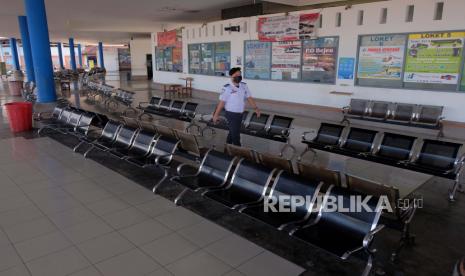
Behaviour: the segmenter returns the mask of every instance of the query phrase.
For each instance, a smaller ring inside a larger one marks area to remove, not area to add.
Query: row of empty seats
[[[232,209],[286,232],[303,241],[327,251],[344,260],[356,252],[365,252],[368,256],[367,264],[362,275],[368,275],[371,269],[374,251],[370,248],[373,236],[384,227],[377,225],[380,214],[380,209],[373,212],[331,212],[326,210],[325,202],[316,208],[316,195],[322,196],[329,195],[342,198],[348,202],[350,196],[358,195],[363,196],[362,194],[331,185],[323,189],[323,183],[314,179],[303,178],[292,173],[255,163],[242,158],[230,156],[210,149],[203,159],[196,173],[186,173],[186,164],[181,164],[177,169],[178,175],[171,178],[171,181],[186,187],[176,199],[177,204],[187,191],[192,191]],[[265,202],[279,202],[279,196],[298,196],[312,198],[312,201],[297,207],[295,212],[264,211]],[[368,205],[375,206],[376,198],[372,198]],[[194,168],[189,168],[189,172]]]
[[[134,100],[135,92],[130,91],[119,88],[116,88],[110,85],[105,84],[96,82],[88,82],[87,87],[87,99],[92,103],[97,103],[103,106],[106,111],[112,112],[117,111],[121,104],[126,108],[123,112],[123,114],[133,113],[133,114],[137,113],[135,109],[131,107]]]
[[[393,133],[382,132],[366,129],[326,123],[322,123],[316,135],[313,139],[307,139],[308,133],[304,133],[302,141],[308,146],[308,150],[304,154],[309,151],[321,150],[354,157],[384,164],[420,172],[454,180],[454,185],[449,194],[449,198],[453,201],[457,189],[460,184],[460,176],[463,171],[465,160],[465,155],[461,154],[462,144],[438,140],[428,139],[421,139],[417,137]]]
[[[168,176],[168,168],[175,155],[194,155],[200,162],[196,174],[184,175],[186,164],[179,166],[177,170],[179,175],[172,177],[172,181],[182,185],[186,188],[176,199],[177,204],[188,190],[192,190],[233,209],[262,221],[280,230],[284,230],[304,241],[328,251],[343,259],[356,252],[363,251],[369,255],[365,273],[370,270],[373,256],[369,243],[363,243],[363,238],[374,235],[382,227],[376,227],[379,217],[378,213],[354,214],[326,212],[323,207],[316,210],[305,205],[293,213],[263,213],[263,202],[275,195],[339,195],[346,196],[366,193],[360,188],[368,184],[355,176],[346,176],[350,184],[342,184],[340,173],[302,162],[297,162],[297,175],[290,160],[265,153],[260,153],[230,145],[226,146],[227,155],[201,146],[195,135],[155,124],[149,129],[141,129],[138,124],[134,125],[125,124],[107,119],[106,124],[99,123],[94,125],[104,125],[102,130],[90,133],[89,128],[81,135],[76,136],[80,141],[76,149],[84,145],[90,146],[85,152],[86,156],[95,149],[106,152],[120,159],[141,167],[149,168],[153,166],[164,168],[164,177],[154,185],[154,192]],[[83,114],[96,114],[78,109],[67,107],[61,109],[57,107],[51,120],[46,127],[63,133],[75,135],[76,125],[87,126]],[[331,221],[339,217],[339,224],[334,225]],[[327,233],[323,231],[329,227],[331,231]],[[65,117],[69,118],[60,124]],[[353,230],[354,222],[357,227]],[[195,171],[195,167],[189,169]]]
[[[349,106],[343,108],[344,119],[342,120],[349,122],[349,119],[358,119],[375,121],[389,123],[418,127],[437,129],[439,129],[439,136],[443,136],[442,129],[442,122],[444,118],[442,115],[443,111],[443,106],[420,105],[416,104],[398,103],[360,99],[351,99]]]

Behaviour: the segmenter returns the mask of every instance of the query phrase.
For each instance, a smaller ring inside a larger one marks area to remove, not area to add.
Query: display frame
[[[462,81],[465,77],[465,36],[464,38],[464,42],[461,49],[462,51],[462,60],[460,60],[457,84],[448,85],[446,84],[420,83],[410,83],[404,81],[407,53],[408,51],[409,35],[416,34],[427,34],[442,33],[465,32],[465,29],[460,29],[456,30],[446,30],[424,31],[414,32],[392,33],[370,34],[358,35],[355,70],[355,80],[354,85],[362,87],[383,88],[410,90],[425,90],[434,92],[465,93],[465,87],[461,86]],[[405,52],[404,50],[403,68],[401,76],[401,86],[396,86],[384,85],[378,81],[368,84],[360,84],[359,81],[358,71],[359,61],[359,56],[361,37],[366,36],[379,36],[382,35],[406,35],[407,38],[404,46]],[[406,86],[406,83],[410,84]]]

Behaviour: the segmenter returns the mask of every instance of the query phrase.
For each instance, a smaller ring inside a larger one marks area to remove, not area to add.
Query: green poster
[[[465,32],[446,32],[442,33],[433,33],[413,34],[409,35],[408,45],[404,78],[404,82],[419,83],[452,84],[458,84],[459,75],[463,53],[462,52]]]

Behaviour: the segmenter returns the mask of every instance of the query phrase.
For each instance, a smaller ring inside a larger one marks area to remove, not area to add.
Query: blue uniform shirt
[[[219,99],[225,102],[225,111],[240,113],[244,112],[246,99],[252,96],[251,95],[250,90],[245,82],[240,82],[238,88],[235,84],[231,83],[226,84],[223,88]]]

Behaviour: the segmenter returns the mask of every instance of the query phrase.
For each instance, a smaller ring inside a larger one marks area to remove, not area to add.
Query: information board
[[[367,36],[362,36],[360,40],[357,77],[360,79],[376,79],[397,80],[401,80],[404,60],[405,51],[406,35],[369,35]]]
[[[188,44],[188,48],[189,68],[189,73],[196,74],[200,73],[201,65],[201,55],[200,44],[190,44],[189,46]]]
[[[219,43],[215,43],[215,75],[222,76],[228,76],[231,65],[231,46],[230,42],[217,42]]]
[[[271,80],[288,80],[296,81],[300,80],[301,58],[301,41],[282,41],[280,42],[273,42],[272,45],[271,73]]]
[[[458,83],[463,53],[462,54],[465,32],[439,32],[437,33],[432,33],[410,34],[408,38],[408,46],[405,69],[404,82],[412,83],[441,84],[445,84],[454,85]]]
[[[214,44],[212,43],[202,43],[201,46],[200,73],[203,74],[213,74],[214,69],[213,56],[214,48]]]
[[[354,72],[355,58],[349,57],[340,57],[339,60],[338,75],[338,79],[345,80],[352,80],[354,77]]]
[[[266,80],[270,79],[271,69],[271,42],[251,41],[245,41],[245,65],[244,63],[245,70],[244,74],[245,78],[250,79],[259,79]]]
[[[338,41],[338,37],[328,37],[324,38],[320,38],[311,40],[303,40],[302,71],[302,80],[306,81],[322,83],[335,83],[336,75],[337,57]]]

